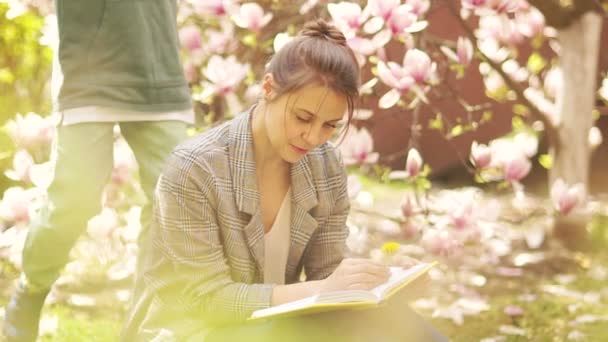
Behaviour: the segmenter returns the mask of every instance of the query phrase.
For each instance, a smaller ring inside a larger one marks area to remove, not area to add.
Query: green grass
[[[55,335],[42,337],[40,342],[79,341],[102,342],[117,341],[122,325],[121,321],[116,313],[111,313],[107,312],[90,314],[77,311],[72,308],[62,305],[51,308],[47,313],[58,316],[58,327]]]

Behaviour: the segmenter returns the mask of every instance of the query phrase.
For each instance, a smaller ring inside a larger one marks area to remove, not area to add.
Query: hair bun
[[[314,38],[321,38],[335,43],[339,45],[346,46],[346,39],[342,32],[340,31],[334,26],[321,19],[317,19],[319,20],[309,22],[305,24],[300,34],[302,36]]]

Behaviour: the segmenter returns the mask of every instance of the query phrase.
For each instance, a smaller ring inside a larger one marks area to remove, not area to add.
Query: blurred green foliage
[[[0,127],[4,126],[7,121],[15,117],[17,113],[35,112],[41,115],[47,115],[50,111],[51,101],[49,91],[49,84],[51,71],[52,49],[39,43],[43,34],[42,30],[45,24],[45,18],[33,9],[13,18],[8,18],[9,4],[0,2]],[[14,147],[5,130],[0,129],[0,170],[10,169]],[[0,193],[9,186],[10,180],[0,173]]]
[[[9,19],[6,15],[10,6],[5,3],[0,3],[0,126],[19,113],[35,112],[41,115],[45,115],[50,112],[50,96],[48,90],[52,57],[52,49],[41,44],[40,40],[45,22],[44,17],[34,11],[29,11],[19,16]]]

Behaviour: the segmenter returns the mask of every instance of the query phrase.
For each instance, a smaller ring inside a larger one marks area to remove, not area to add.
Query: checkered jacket
[[[250,113],[246,112],[227,122],[179,145],[171,154],[157,184],[153,221],[147,243],[142,252],[142,257],[137,276],[133,303],[122,338],[126,341],[150,340],[163,329],[165,334],[181,337],[219,324],[243,321],[255,310],[269,307],[274,284],[263,284],[264,246],[264,232],[259,205],[260,196],[257,189]],[[344,257],[347,232],[345,223],[350,207],[347,192],[346,173],[336,150],[328,143],[311,151],[291,167],[292,210],[290,246],[285,275],[286,283],[297,282],[303,269],[308,280],[324,279],[331,274]]]

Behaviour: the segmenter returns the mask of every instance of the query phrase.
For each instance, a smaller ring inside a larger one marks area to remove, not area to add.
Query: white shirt
[[[269,284],[285,284],[285,271],[288,258],[290,242],[291,205],[291,189],[289,189],[286,194],[270,231],[265,234],[264,279],[264,283]]]
[[[194,113],[192,109],[180,111],[158,112],[144,112],[131,110],[127,110],[109,107],[97,106],[88,106],[68,109],[61,112],[63,118],[61,124],[66,125],[91,122],[122,122],[145,121],[182,121],[190,124],[194,124]]]

